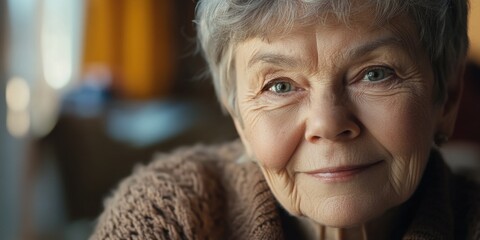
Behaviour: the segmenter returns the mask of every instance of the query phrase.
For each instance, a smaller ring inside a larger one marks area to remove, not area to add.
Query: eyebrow
[[[405,46],[402,40],[399,38],[392,36],[385,36],[387,37],[380,38],[355,47],[351,48],[347,50],[344,56],[345,56],[350,59],[354,59],[373,51],[379,48],[392,45],[404,48]]]
[[[263,52],[258,52],[253,55],[253,56],[248,63],[248,68],[250,68],[254,65],[258,64],[259,63],[266,63],[283,67],[286,67],[293,68],[299,65],[299,61],[295,58],[286,55],[273,53]]]
[[[261,63],[266,63],[282,67],[294,68],[300,66],[301,60],[291,56],[281,54],[265,52],[256,52],[253,56],[248,63],[247,67],[250,68],[256,64]],[[347,50],[343,55],[350,59],[359,57],[373,51],[378,48],[391,45],[395,45],[399,46],[403,48],[404,46],[401,39],[393,36],[385,36],[387,37],[380,38],[376,40],[365,43]]]

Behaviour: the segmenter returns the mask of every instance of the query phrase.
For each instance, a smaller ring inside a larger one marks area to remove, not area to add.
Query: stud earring
[[[438,133],[435,135],[434,142],[436,146],[441,146],[447,142],[448,142],[449,138],[447,135],[440,133]]]

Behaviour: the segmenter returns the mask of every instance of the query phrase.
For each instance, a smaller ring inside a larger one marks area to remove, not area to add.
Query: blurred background
[[[192,21],[195,5],[192,0],[0,0],[0,239],[86,239],[91,232],[96,218],[101,212],[103,199],[109,195],[120,179],[130,174],[134,165],[148,162],[155,152],[167,152],[178,146],[199,143],[215,143],[237,138],[229,118],[223,115],[216,101],[210,80],[204,78],[205,64],[195,52],[194,28]],[[443,150],[455,169],[473,175],[480,162],[480,40],[480,0],[472,0],[470,26],[471,48],[465,81],[466,85],[455,136]],[[460,154],[463,162],[455,161]]]

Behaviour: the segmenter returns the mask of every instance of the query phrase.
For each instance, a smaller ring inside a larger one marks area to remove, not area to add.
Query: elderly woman
[[[452,134],[462,86],[462,77],[468,43],[466,30],[467,4],[464,0],[204,0],[198,2],[196,19],[199,40],[206,59],[221,103],[232,117],[241,140],[219,146],[199,146],[181,149],[172,154],[160,156],[148,166],[137,168],[134,174],[121,184],[116,192],[106,203],[106,210],[99,219],[92,239],[455,239],[480,239],[480,194],[477,185],[452,175],[437,149]]]

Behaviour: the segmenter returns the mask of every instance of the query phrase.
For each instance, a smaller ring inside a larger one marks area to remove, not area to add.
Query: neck
[[[315,239],[327,240],[331,239],[340,240],[353,239],[370,240],[369,235],[367,232],[367,226],[363,225],[357,227],[349,228],[336,228],[330,227],[323,225],[318,225],[317,228],[316,235]]]
[[[359,240],[366,240],[389,239],[394,226],[398,219],[398,209],[394,209],[389,211],[380,217],[366,223],[354,227],[342,228],[332,227],[320,224],[308,219],[303,219],[301,220],[303,227],[309,234],[309,239],[332,240],[348,240],[352,239]]]

